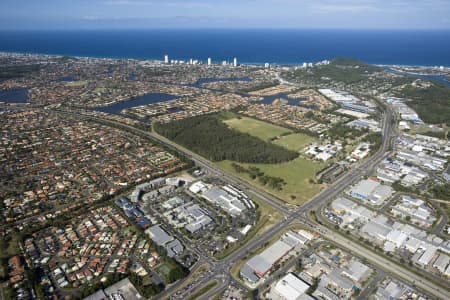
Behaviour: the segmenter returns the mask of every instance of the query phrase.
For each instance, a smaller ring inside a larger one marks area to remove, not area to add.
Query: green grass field
[[[291,204],[301,204],[309,200],[321,190],[322,186],[309,182],[314,178],[316,173],[323,168],[326,164],[311,161],[302,157],[300,157],[289,162],[278,164],[240,164],[247,168],[251,166],[258,168],[268,176],[279,177],[285,180],[286,184],[281,191],[274,190],[267,186],[260,184],[258,180],[252,180],[247,173],[237,173],[231,165],[233,161],[221,161],[216,164],[229,172],[251,183]],[[301,151],[305,146],[314,141],[314,138],[302,133],[294,133],[289,129],[262,121],[247,117],[233,118],[224,121],[228,126],[239,131],[244,132],[264,140],[268,141],[275,137],[280,137],[272,143],[285,147],[290,150]],[[287,133],[292,133],[287,135],[280,136]]]
[[[224,121],[230,128],[252,135],[261,139],[267,141],[282,134],[293,132],[291,130],[286,128],[261,121],[252,118],[246,117],[242,117],[240,118],[235,118]]]
[[[293,204],[301,204],[306,202],[319,192],[321,191],[322,187],[321,185],[310,183],[309,180],[315,177],[315,174],[325,166],[325,164],[314,162],[301,157],[286,163],[276,164],[240,164],[246,167],[253,166],[258,168],[267,175],[282,178],[285,180],[286,184],[281,191],[274,190],[266,186],[262,185],[256,180],[252,180],[247,173],[237,173],[231,165],[232,161],[222,161],[217,163],[217,165],[229,172],[262,189],[280,198],[286,202]]]
[[[300,151],[304,149],[307,145],[315,140],[314,138],[305,134],[299,133],[295,133],[284,136],[283,136],[273,142],[276,144],[284,147],[290,150],[296,151]]]

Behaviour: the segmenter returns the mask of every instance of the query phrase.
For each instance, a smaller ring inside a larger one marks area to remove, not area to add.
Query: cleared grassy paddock
[[[275,190],[261,184],[256,180],[251,179],[247,173],[237,173],[232,166],[233,161],[222,161],[217,163],[218,166],[248,182],[264,190],[269,193],[273,194],[288,203],[299,205],[304,203],[320,192],[323,187],[317,184],[311,183],[310,180],[314,178],[316,173],[323,168],[325,164],[311,161],[301,157],[286,163],[276,164],[239,164],[245,167],[256,167],[269,176],[279,177],[285,180],[286,184],[283,187],[281,191]]]
[[[242,117],[238,118],[234,118],[224,121],[230,128],[252,135],[266,141],[268,141],[273,138],[284,134],[292,132],[291,130],[280,126],[275,125],[248,117]]]
[[[305,134],[301,133],[292,133],[294,134],[285,135],[274,141],[274,144],[276,144],[284,147],[290,150],[296,151],[300,151],[302,150],[309,144],[315,140],[314,138]]]
[[[237,173],[232,166],[233,162],[228,160],[217,162],[218,166],[252,184],[280,198],[286,202],[292,204],[299,205],[304,203],[322,190],[322,186],[311,182],[317,172],[326,166],[323,163],[312,161],[300,156],[296,159],[285,163],[275,164],[257,164],[239,163],[245,167],[256,167],[269,176],[278,177],[284,179],[286,183],[283,187],[281,191],[275,190],[267,186],[261,184],[258,180],[254,180],[246,173]],[[305,146],[314,141],[314,138],[302,133],[295,133],[289,129],[262,121],[247,117],[231,118],[224,121],[227,125],[236,130],[247,133],[264,140],[269,141],[276,138],[273,143],[294,151],[301,151]]]

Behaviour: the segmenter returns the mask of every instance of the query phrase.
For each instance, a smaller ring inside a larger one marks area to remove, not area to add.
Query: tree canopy
[[[171,122],[166,124],[155,124],[155,131],[183,146],[213,161],[231,160],[243,163],[278,163],[290,161],[298,157],[298,152],[288,150],[280,146],[262,140],[251,135],[234,130],[230,128],[220,120],[218,114],[209,114]]]

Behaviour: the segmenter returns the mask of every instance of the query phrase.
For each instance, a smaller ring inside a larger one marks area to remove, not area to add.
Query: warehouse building
[[[306,283],[293,274],[289,273],[279,280],[273,289],[272,294],[272,299],[286,300],[291,300],[308,299],[307,297],[314,299],[309,296],[305,294],[308,289],[310,285]]]
[[[450,262],[450,258],[448,255],[441,253],[438,257],[433,264],[433,267],[437,269],[442,273],[444,273],[446,269]]]
[[[361,181],[351,189],[348,193],[352,196],[358,199],[369,202],[375,205],[380,205],[386,200],[393,194],[393,190],[390,186],[383,185],[378,181],[374,179],[370,178]]]
[[[241,268],[240,273],[242,277],[251,283],[256,283],[262,277],[269,273],[271,269],[281,261],[292,250],[298,245],[302,245],[308,242],[312,236],[304,231],[295,232],[289,231],[279,240],[259,254],[253,257]]]

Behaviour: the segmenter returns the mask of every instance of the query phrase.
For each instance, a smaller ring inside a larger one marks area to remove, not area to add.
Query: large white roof
[[[309,285],[298,278],[291,273],[289,273],[281,279],[275,286],[275,290],[283,299],[288,300],[297,300],[300,296],[306,292],[309,287]]]
[[[273,265],[274,264],[279,260],[289,251],[293,248],[293,247],[279,240],[272,245],[261,253],[260,256],[266,261]]]

